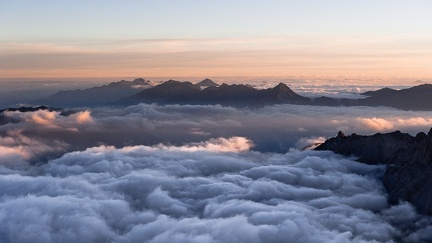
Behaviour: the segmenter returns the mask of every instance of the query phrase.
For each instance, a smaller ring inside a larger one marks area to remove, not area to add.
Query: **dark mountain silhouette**
[[[122,98],[130,96],[139,92],[147,87],[150,87],[150,82],[140,78],[131,81],[127,81],[123,80],[117,82],[113,82],[107,85],[99,86],[80,90],[76,90],[60,91],[54,94],[47,98],[35,101],[33,102],[36,103],[51,106],[71,107],[88,106],[93,106],[104,105],[110,102],[113,102]]]
[[[189,82],[181,82],[173,80],[169,80],[152,88],[142,91],[128,98],[121,100],[129,104],[135,104],[141,102],[147,103],[170,104],[180,103],[183,104],[188,103],[196,95],[200,94],[200,87],[196,86]]]
[[[397,90],[392,89],[387,87],[374,91],[369,91],[362,93],[362,95],[371,96],[380,96],[393,95],[397,93]]]
[[[423,84],[406,89],[394,90],[387,88],[382,89],[377,91],[373,91],[364,93],[366,95],[370,95],[370,97],[358,101],[358,105],[371,106],[387,106],[405,110],[432,110],[432,84]]]
[[[196,84],[171,80],[155,86],[151,85],[149,81],[142,79],[136,79],[132,81],[124,81],[114,82],[107,85],[80,90],[61,91],[45,99],[38,100],[34,102],[48,106],[67,107],[114,105],[132,105],[140,103],[156,103],[162,105],[171,104],[212,105],[219,104],[225,106],[258,108],[266,105],[283,104],[313,105],[322,106],[386,106],[406,110],[432,110],[432,84],[424,84],[407,89],[397,90],[388,88],[362,93],[370,97],[360,99],[338,98],[324,97],[310,98],[298,95],[282,82],[273,88],[265,89],[257,89],[250,85],[236,84],[231,85],[225,84],[219,85],[209,79],[205,79]]]
[[[35,107],[28,107],[10,108],[2,109],[1,108],[0,113],[9,112],[16,112],[14,111],[23,112],[32,112],[40,110],[55,111],[61,111],[64,109],[58,108],[49,107],[43,106],[39,106]]]
[[[119,104],[135,104],[140,102],[147,103],[170,104],[191,104],[208,105],[219,104],[224,106],[243,107],[260,107],[266,105],[290,103],[291,104],[306,104],[310,103],[310,99],[297,94],[284,84],[281,83],[274,88],[261,90],[256,89],[247,85],[237,84],[230,85],[226,84],[219,86],[211,86],[201,90],[201,88],[189,82],[182,82],[171,80],[149,89],[144,90],[128,98],[121,100]]]
[[[327,141],[316,148],[316,150],[330,150],[343,155],[353,155],[357,157],[360,162],[371,164],[386,164],[386,170],[383,179],[384,184],[388,192],[390,203],[396,203],[401,199],[408,201],[415,205],[420,212],[432,215],[432,128],[427,135],[422,132],[418,134],[414,137],[408,134],[405,134],[398,131],[390,133],[384,134],[379,133],[371,136],[361,136],[354,134],[346,136],[340,131],[337,137],[328,139]]]
[[[223,84],[220,86],[210,86],[203,89],[198,85],[194,85],[189,82],[182,82],[171,80],[143,91],[137,94],[117,102],[116,104],[130,105],[140,103],[157,103],[161,105],[168,104],[193,104],[208,105],[219,104],[224,106],[243,107],[249,107],[253,108],[260,107],[267,105],[282,104],[316,105],[321,106],[387,106],[407,110],[432,110],[432,85],[428,84],[419,85],[408,89],[396,90],[385,88],[375,91],[369,91],[362,94],[370,96],[362,99],[332,98],[323,96],[318,98],[309,98],[297,94],[284,84],[280,83],[276,87],[268,89],[256,89],[250,85],[236,84],[231,85]],[[206,84],[211,81],[204,80]]]
[[[220,85],[214,82],[210,79],[205,79],[196,84],[194,85],[202,88],[205,87],[216,87]]]

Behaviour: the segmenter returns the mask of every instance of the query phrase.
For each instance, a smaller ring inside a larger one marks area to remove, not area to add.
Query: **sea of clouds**
[[[5,112],[4,115],[10,122],[0,126],[0,162],[16,164],[20,161],[36,163],[59,157],[66,152],[84,150],[88,148],[102,145],[119,147],[138,145],[155,145],[161,143],[175,145],[204,141],[212,138],[237,136],[249,138],[254,141],[256,151],[285,153],[291,148],[302,149],[323,141],[327,138],[335,136],[339,130],[347,134],[355,133],[365,135],[398,130],[414,135],[419,132],[428,132],[432,125],[432,112],[402,111],[386,107],[332,107],[285,105],[276,105],[254,110],[217,106],[170,105],[162,106],[151,104],[140,104],[124,108],[95,108],[91,110],[80,110],[69,116],[61,116],[60,112],[41,110],[34,112]]]
[[[399,241],[418,242],[432,239],[431,219],[417,214],[412,206],[405,202],[390,206],[379,178],[383,171],[383,166],[365,165],[329,152],[291,150],[285,154],[252,152],[253,142],[243,137],[213,139],[205,142],[186,144],[182,146],[134,146],[119,148],[100,146],[66,154],[43,165],[17,168],[0,167],[0,242],[226,242],[386,242]]]
[[[385,166],[366,165],[330,152],[302,150],[335,135],[340,129],[346,133],[369,134],[399,130],[413,134],[422,131],[427,132],[432,125],[432,112],[412,112],[380,107],[324,107],[285,105],[271,106],[255,110],[216,106],[193,106],[141,104],[124,108],[97,108],[90,110],[78,110],[68,117],[54,111],[18,112],[5,112],[4,116],[11,121],[0,126],[0,229],[0,242],[273,242],[419,242],[432,240],[432,218],[416,213],[415,208],[405,201],[393,206],[387,203],[385,190],[380,180]]]

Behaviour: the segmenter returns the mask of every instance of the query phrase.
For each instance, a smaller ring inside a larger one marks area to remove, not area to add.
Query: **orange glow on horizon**
[[[432,37],[421,37],[410,40],[400,39],[366,38],[337,38],[310,36],[301,37],[265,38],[178,39],[158,40],[133,40],[120,42],[46,43],[20,43],[8,42],[0,43],[0,78],[102,78],[135,76],[140,77],[176,77],[209,76],[343,76],[353,77],[358,76],[424,78],[432,78]]]
[[[237,76],[246,77],[311,77],[374,77],[391,78],[396,77],[400,78],[421,79],[432,79],[432,74],[426,70],[421,70],[422,72],[415,70],[360,70],[355,71],[351,70],[323,70],[310,68],[303,71],[299,70],[295,70],[289,71],[289,68],[278,67],[262,69],[258,68],[239,68],[235,69],[226,67],[228,68],[205,68],[193,69],[193,68],[178,70],[173,69],[169,70],[152,70],[146,71],[134,69],[110,70],[101,69],[91,70],[70,70],[66,69],[62,70],[0,70],[0,77],[3,79],[29,79],[33,78],[37,79],[68,78],[80,79],[93,78],[136,77],[224,77],[233,77]]]

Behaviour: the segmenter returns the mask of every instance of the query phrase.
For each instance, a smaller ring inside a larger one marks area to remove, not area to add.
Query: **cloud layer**
[[[204,140],[221,137],[246,137],[254,141],[254,150],[265,152],[285,152],[292,148],[303,149],[336,135],[339,130],[345,133],[370,134],[400,130],[414,135],[420,131],[428,132],[432,124],[432,113],[402,111],[381,107],[325,107],[284,105],[272,106],[255,110],[239,109],[217,106],[205,106],[175,105],[163,106],[140,104],[122,109],[110,108],[99,108],[77,112],[67,117],[62,116],[57,112],[42,111],[22,113],[18,112],[8,112],[4,114],[14,122],[0,126],[0,145],[3,149],[0,158],[0,163],[16,163],[17,159],[34,163],[43,163],[50,158],[57,158],[66,152],[81,150],[100,145],[120,147],[138,145],[170,144],[179,146],[189,143],[199,143]],[[240,139],[236,145],[239,152],[251,146]]]
[[[383,172],[383,167],[361,164],[328,152],[309,151],[305,152],[293,151],[283,154],[266,154],[248,151],[243,145],[249,146],[252,142],[244,138],[220,138],[201,143],[182,146],[138,146],[119,148],[100,146],[77,152],[69,153],[42,166],[25,169],[9,169],[0,166],[0,200],[1,216],[0,241],[5,242],[161,242],[309,242],[388,241],[399,239],[414,241],[432,239],[429,231],[431,220],[416,214],[411,204],[403,203],[390,207],[387,203],[383,187],[376,177]],[[419,222],[407,231],[405,227],[415,221]]]
[[[397,129],[407,132],[429,131],[432,115],[426,112],[405,112],[384,108],[359,107],[353,108],[281,105],[255,110],[246,110],[217,106],[163,106],[141,104],[123,109],[101,108],[81,112],[65,117],[56,112],[41,111],[24,113],[11,111],[4,114],[14,122],[0,126],[0,225],[0,242],[141,242],[145,240],[153,242],[275,242],[298,241],[304,242],[395,241],[415,242],[432,240],[431,218],[419,215],[411,205],[404,202],[391,206],[387,204],[386,195],[379,179],[383,172],[384,167],[361,164],[329,152],[301,151],[292,148],[303,149],[320,142],[339,131],[367,134]],[[29,166],[28,161],[37,165]]]

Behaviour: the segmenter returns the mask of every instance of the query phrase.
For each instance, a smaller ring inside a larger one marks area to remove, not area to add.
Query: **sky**
[[[12,1],[0,0],[0,77],[5,78],[85,78],[130,77],[233,76],[365,76],[421,78],[432,78],[432,17],[430,13],[432,2],[424,0],[404,1],[353,1],[331,0],[282,1],[276,0],[262,1],[238,0],[200,1],[196,0],[178,1],[169,0],[155,1],[132,1],[99,0],[89,1],[44,0],[38,1],[22,0]]]

